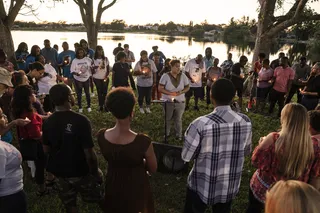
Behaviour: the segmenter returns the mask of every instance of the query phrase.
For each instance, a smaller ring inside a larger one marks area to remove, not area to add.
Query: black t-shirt
[[[72,111],[59,111],[52,114],[43,124],[43,144],[50,147],[49,160],[48,158],[47,170],[58,177],[81,177],[87,175],[89,172],[89,168],[85,156],[84,149],[88,149],[94,146],[91,133],[91,125],[89,120],[84,116]]]
[[[114,79],[113,86],[116,87],[128,87],[129,85],[128,81],[130,70],[129,65],[126,63],[117,62],[113,65],[112,72],[113,70]]]
[[[232,67],[232,74],[235,75],[240,76],[241,72],[241,67],[240,63],[235,63]]]
[[[306,87],[306,91],[309,92],[317,92],[318,94],[318,96],[308,96],[308,98],[319,98],[320,96],[320,75],[316,76],[310,76],[310,78],[308,80]]]

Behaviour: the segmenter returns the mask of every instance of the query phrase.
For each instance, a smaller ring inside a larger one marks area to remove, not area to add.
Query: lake
[[[198,54],[204,54],[207,47],[211,47],[213,50],[213,56],[218,57],[221,63],[226,59],[228,51],[233,54],[233,61],[238,61],[239,57],[243,54],[247,56],[250,63],[252,58],[254,45],[249,46],[244,44],[242,47],[228,44],[221,42],[211,42],[197,41],[193,38],[189,38],[185,36],[166,36],[154,34],[123,33],[99,33],[98,38],[98,45],[103,46],[106,55],[112,63],[114,57],[112,53],[114,49],[120,41],[123,44],[129,44],[131,50],[134,54],[137,61],[141,50],[146,50],[149,54],[152,50],[152,46],[159,45],[159,50],[163,52],[167,58],[177,57],[178,58],[185,58],[189,57],[194,58]],[[69,44],[70,49],[74,50],[74,46],[73,44],[80,41],[80,39],[87,38],[85,32],[70,32],[32,31],[12,31],[12,34],[15,47],[16,49],[20,42],[27,42],[30,53],[31,45],[37,45],[43,48],[43,40],[48,38],[51,42],[51,45],[58,44],[60,53],[62,50],[62,42],[67,41]],[[279,49],[277,53],[269,56],[271,60],[277,58],[278,52],[282,51],[286,53],[291,46],[285,45]]]

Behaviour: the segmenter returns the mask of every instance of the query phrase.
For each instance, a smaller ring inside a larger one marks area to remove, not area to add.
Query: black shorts
[[[202,96],[202,89],[203,91],[202,87],[190,87],[189,91],[187,92],[186,92],[185,96],[188,98],[192,97],[193,95],[197,98],[201,98]]]
[[[237,95],[240,99],[242,97],[243,91],[243,83],[244,81],[242,79],[235,77],[232,76],[231,80],[234,86],[237,93]]]

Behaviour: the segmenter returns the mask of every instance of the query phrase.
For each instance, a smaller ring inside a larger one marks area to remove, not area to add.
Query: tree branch
[[[297,17],[296,18],[294,17],[288,20],[284,21],[283,22],[278,24],[269,30],[266,34],[267,37],[272,37],[275,35],[279,32],[295,24],[296,24],[308,21],[316,20],[320,20],[320,14],[316,14],[311,16],[300,15]]]
[[[89,10],[89,8],[83,0],[74,0],[74,1],[78,6],[83,8],[85,10]]]
[[[102,8],[102,13],[109,8],[114,5],[117,1],[118,0],[113,0],[111,3]]]
[[[8,13],[8,15],[6,19],[7,26],[11,27],[13,24],[15,19],[24,3],[25,3],[25,0],[15,0],[16,3],[15,4],[12,8]]]
[[[0,0],[0,18],[3,22],[4,21],[6,17],[6,13],[4,5],[3,1],[4,2],[3,0]],[[12,1],[14,0],[10,0]]]
[[[273,21],[278,23],[284,21],[288,19],[295,14],[295,12],[300,2],[300,0],[296,0],[294,4],[290,9],[285,15],[281,16],[274,17]]]
[[[98,5],[98,9],[96,17],[96,29],[99,30],[101,22],[101,19],[103,12],[112,6],[117,2],[117,0],[113,0],[112,2],[107,5],[103,7],[103,4],[105,0],[100,0],[100,1]]]

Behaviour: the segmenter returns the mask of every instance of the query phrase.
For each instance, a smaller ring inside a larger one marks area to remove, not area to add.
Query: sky
[[[131,24],[164,23],[171,21],[176,23],[187,24],[192,20],[195,24],[200,23],[206,20],[211,24],[228,24],[231,17],[238,19],[245,15],[246,16],[257,19],[257,12],[258,4],[257,0],[179,0],[119,0],[116,4],[105,11],[102,17],[102,22],[110,22],[114,19],[123,19],[127,24]],[[30,0],[34,3],[35,7],[39,7],[37,17],[33,16],[28,16],[18,15],[17,20],[41,22],[46,21],[52,22],[65,21],[68,23],[80,23],[82,22],[78,6],[71,0],[65,1],[65,3],[56,3],[52,0],[45,0],[45,3],[40,4],[38,0]],[[284,14],[292,4],[293,0],[287,0],[284,8],[279,10],[277,14]],[[320,13],[320,2],[309,4],[316,12]],[[94,0],[95,8],[97,7],[98,0]],[[112,0],[105,0],[106,4]]]

